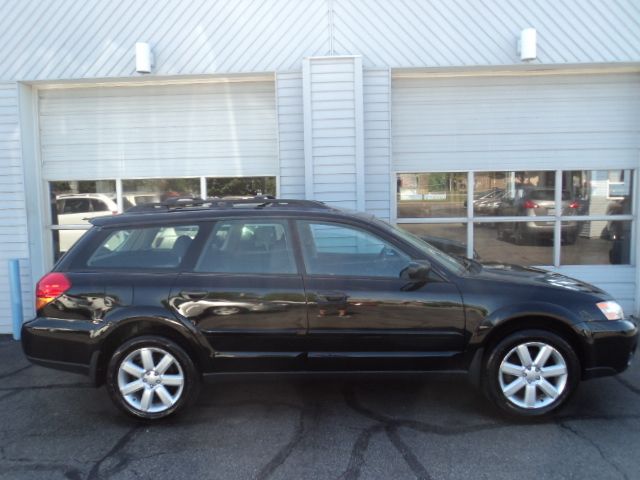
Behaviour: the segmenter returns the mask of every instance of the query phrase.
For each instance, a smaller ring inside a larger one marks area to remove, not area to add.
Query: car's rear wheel
[[[492,402],[502,410],[515,415],[531,417],[542,416],[555,410],[565,403],[575,389],[579,381],[580,371],[579,361],[573,347],[562,338],[554,333],[542,330],[525,330],[510,335],[496,345],[490,353],[486,361],[483,382],[485,393]]]
[[[180,346],[168,339],[156,336],[144,336],[131,339],[114,352],[108,366],[106,383],[108,392],[115,405],[128,414],[136,417],[150,420],[164,418],[177,412],[193,402],[199,390],[200,376],[191,358]]]

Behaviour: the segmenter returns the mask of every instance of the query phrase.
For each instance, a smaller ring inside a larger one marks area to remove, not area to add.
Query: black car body
[[[183,407],[195,394],[199,381],[226,372],[400,371],[465,370],[500,408],[521,415],[542,415],[562,405],[579,380],[624,371],[636,348],[638,331],[634,321],[618,312],[612,298],[594,286],[544,270],[506,265],[483,265],[473,260],[453,258],[408,233],[363,214],[346,213],[311,201],[264,200],[214,201],[181,205],[148,205],[133,213],[93,219],[93,227],[39,283],[37,317],[23,325],[22,340],[25,353],[33,363],[89,374],[98,386],[105,382],[115,403],[128,413],[145,418],[161,418]],[[508,396],[507,383],[522,391]],[[551,371],[547,384],[540,371]],[[542,402],[544,391],[555,398]]]

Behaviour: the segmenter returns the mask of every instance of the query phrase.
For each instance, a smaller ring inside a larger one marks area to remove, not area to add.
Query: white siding
[[[33,311],[32,304],[33,300],[28,252],[27,220],[26,218],[23,175],[21,160],[20,130],[19,125],[16,84],[0,84],[0,196],[3,200],[0,204],[0,278],[8,279],[8,260],[16,258],[20,260],[23,296],[24,314],[27,318]],[[11,329],[11,308],[9,284],[8,280],[3,280],[0,284],[0,333],[9,333]]]
[[[516,40],[522,28],[535,27],[538,31],[539,64],[632,62],[640,60],[640,6],[635,0],[541,0],[534,2],[503,0],[467,0],[463,2],[440,0],[263,0],[219,0],[197,1],[171,0],[130,0],[122,2],[99,0],[0,0],[0,59],[0,80],[28,80],[121,77],[134,75],[134,44],[139,41],[149,41],[157,58],[153,75],[174,75],[299,70],[303,57],[336,54],[362,55],[365,67],[464,66],[521,64],[516,52]]]
[[[565,75],[427,78],[394,78],[393,83],[393,164],[396,171],[424,171],[485,170],[578,168],[637,168],[640,143],[640,74],[611,74],[606,75]]]
[[[379,66],[406,67],[431,67],[521,64],[516,48],[517,39],[522,29],[533,26],[538,32],[538,59],[535,63],[558,64],[638,61],[640,57],[640,3],[632,0],[595,0],[587,2],[580,0],[539,0],[534,2],[506,0],[407,0],[397,1],[373,0],[334,0],[334,45],[336,54],[362,54],[365,67]]]
[[[391,92],[390,73],[388,69],[381,69],[377,70],[365,70],[363,75],[364,111],[365,178],[365,199],[366,211],[373,214],[382,219],[389,220],[390,212],[390,151],[391,137],[390,114],[390,96]]]
[[[134,54],[135,42],[145,41],[150,43],[157,59],[153,75],[175,75],[299,70],[301,59],[306,56],[327,54],[329,50],[329,24],[326,0],[218,0],[196,1],[174,0],[129,0],[122,2],[102,0],[0,0],[0,59],[0,79],[19,80],[120,77],[136,75]]]
[[[278,131],[280,167],[280,197],[285,198],[305,198],[305,170],[304,147],[303,105],[302,92],[302,73],[284,73],[277,75],[276,85],[278,110]]]
[[[337,57],[335,58],[316,58],[308,59],[305,65],[303,77],[305,109],[305,153],[306,195],[311,198],[344,208],[364,210],[364,157],[362,74],[360,59],[356,57]]]
[[[244,81],[177,85],[163,85],[46,89],[39,92],[40,141],[44,179],[51,180],[74,179],[192,176],[277,175],[277,133],[274,82],[270,81]]]

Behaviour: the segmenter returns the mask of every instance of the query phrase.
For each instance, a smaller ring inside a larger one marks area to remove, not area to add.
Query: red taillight
[[[111,211],[112,215],[117,215],[118,213],[118,211],[117,210],[113,210]]]
[[[524,208],[527,209],[531,209],[538,208],[538,205],[534,202],[531,200],[526,200],[523,205]]]
[[[571,204],[570,202],[569,208],[574,209],[578,209],[580,206],[579,202],[575,201],[574,200]]]
[[[50,303],[71,288],[71,282],[63,273],[53,272],[47,274],[41,278],[36,287],[36,309],[38,310]]]

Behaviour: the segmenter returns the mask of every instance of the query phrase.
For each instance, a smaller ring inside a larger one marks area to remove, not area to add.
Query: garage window
[[[217,197],[229,196],[276,195],[276,178],[272,176],[262,177],[223,177],[149,178],[93,180],[69,180],[49,182],[50,220],[48,228],[51,232],[54,261],[64,254],[90,227],[90,220],[95,217],[106,215],[114,215],[136,205],[153,202],[160,202],[174,196]]]
[[[604,170],[458,172],[401,173],[397,174],[397,224],[441,249],[454,254],[472,256],[488,261],[534,265],[574,265],[629,264],[633,262],[631,245],[634,220],[633,203],[634,171],[626,169]]]

